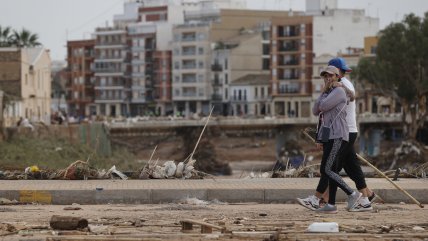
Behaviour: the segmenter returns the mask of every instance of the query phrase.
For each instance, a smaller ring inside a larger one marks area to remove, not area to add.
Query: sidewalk
[[[106,204],[110,203],[143,204],[176,202],[187,197],[205,200],[212,200],[216,199],[223,202],[235,203],[242,202],[279,203],[294,202],[296,197],[303,197],[312,194],[318,182],[318,178],[238,179],[219,179],[189,180],[90,180],[85,181],[81,180],[70,181],[62,180],[0,180],[0,198],[14,199],[23,202],[34,202],[67,205],[74,203],[85,204]],[[385,179],[372,179],[366,179],[369,187],[374,190],[388,203],[411,202],[409,198],[403,194]],[[422,203],[428,203],[428,179],[400,179],[397,184],[407,191]],[[345,195],[342,191],[338,191],[338,201],[345,201]],[[344,178],[352,188],[354,185],[350,179]]]

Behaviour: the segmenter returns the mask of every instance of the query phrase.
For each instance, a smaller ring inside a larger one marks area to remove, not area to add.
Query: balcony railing
[[[195,64],[186,64],[182,66],[182,69],[195,69],[197,65]]]
[[[196,82],[196,77],[184,77],[182,80],[183,83],[196,83],[197,81]]]
[[[211,68],[212,71],[222,71],[223,69],[222,65],[218,64],[220,63],[216,63],[212,65]]]
[[[96,73],[120,73],[125,72],[121,69],[115,68],[95,68],[94,71]]]
[[[193,97],[197,96],[197,92],[183,92],[182,95],[184,97]]]
[[[184,42],[189,42],[196,41],[196,36],[183,36],[181,40]]]
[[[212,81],[212,85],[218,86],[222,86],[222,80],[218,77],[214,77],[214,79]]]
[[[222,101],[222,99],[223,99],[221,94],[212,94],[212,100],[215,101]]]
[[[299,60],[293,59],[295,60],[292,60],[284,61],[284,65],[299,65],[300,64]]]
[[[182,55],[185,56],[187,56],[196,55],[196,51],[182,51]]]
[[[232,100],[235,101],[247,101],[247,96],[245,95],[241,96],[232,96]]]
[[[298,46],[280,46],[279,49],[279,51],[283,52],[292,51],[297,51],[299,50]]]

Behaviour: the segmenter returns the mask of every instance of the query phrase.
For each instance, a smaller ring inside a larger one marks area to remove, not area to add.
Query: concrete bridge
[[[140,118],[130,118],[118,121],[118,119],[107,124],[109,130],[111,135],[152,135],[156,133],[174,132],[176,128],[197,127],[201,127],[205,125],[207,117],[196,119],[168,118],[155,118],[144,117]],[[317,117],[296,118],[282,117],[247,118],[231,117],[211,117],[208,124],[209,127],[215,127],[225,131],[237,131],[241,130],[250,131],[261,131],[292,128],[297,128],[314,127],[317,122]],[[400,113],[396,114],[369,114],[365,113],[358,116],[358,121],[361,126],[381,126],[386,124],[396,126],[400,125],[402,116]]]

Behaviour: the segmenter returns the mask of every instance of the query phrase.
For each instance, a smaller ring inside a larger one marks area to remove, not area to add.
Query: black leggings
[[[343,149],[341,149],[340,154],[339,160],[337,163],[337,172],[341,172],[340,171],[343,167],[348,176],[353,180],[355,184],[357,189],[359,190],[363,189],[367,187],[365,180],[365,178],[358,160],[357,160],[355,151],[354,146],[355,141],[357,137],[357,133],[349,133],[349,142],[342,142]],[[324,193],[328,186],[328,178],[325,176],[321,176],[316,191],[320,193]],[[332,143],[326,143],[322,146],[327,146],[330,150]],[[321,166],[321,170],[323,170],[325,166]],[[325,152],[323,154],[323,159],[327,157],[324,156]]]
[[[335,201],[337,189],[339,187],[348,195],[352,194],[353,191],[344,181],[338,174],[338,162],[340,154],[347,143],[341,139],[333,139],[326,143],[323,143],[323,155],[320,169],[321,177],[317,189],[318,192],[323,193],[329,185],[329,204],[335,205]]]

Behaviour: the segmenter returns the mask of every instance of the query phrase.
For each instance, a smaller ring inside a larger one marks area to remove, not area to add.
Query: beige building
[[[51,102],[51,61],[48,49],[38,48],[0,48],[0,87],[5,93],[8,100],[4,112],[4,120],[5,126],[11,126],[16,124],[20,117],[24,117],[33,122],[43,122],[50,125],[50,118],[51,112],[50,108]]]
[[[233,109],[232,91],[230,86],[243,77],[250,75],[269,75],[269,69],[263,68],[263,61],[262,36],[260,31],[254,31],[244,31],[238,35],[222,41],[217,42],[216,46],[212,52],[211,81],[213,88],[212,102],[215,107],[215,113],[226,115],[237,114],[240,112]],[[240,80],[240,87],[247,82]],[[241,113],[246,114],[250,112],[241,111]],[[245,101],[243,98],[241,101]]]

